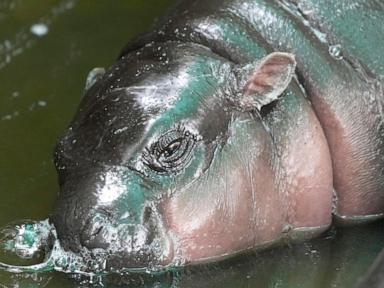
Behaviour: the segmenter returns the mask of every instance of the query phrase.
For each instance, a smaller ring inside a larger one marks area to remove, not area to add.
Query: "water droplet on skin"
[[[334,59],[338,60],[342,60],[343,58],[342,48],[340,44],[334,44],[336,45],[331,45],[329,48],[329,53]]]

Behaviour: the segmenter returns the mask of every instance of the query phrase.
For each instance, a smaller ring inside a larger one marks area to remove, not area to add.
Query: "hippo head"
[[[229,255],[274,240],[273,226],[275,222],[271,207],[273,200],[269,195],[276,185],[271,174],[273,144],[259,114],[261,107],[277,99],[290,82],[295,68],[294,56],[283,53],[274,53],[252,64],[241,66],[230,62],[200,45],[173,43],[150,44],[124,56],[92,84],[87,90],[76,115],[65,135],[59,141],[55,151],[55,159],[61,190],[52,222],[56,228],[58,238],[63,249],[87,259],[103,259],[103,269],[109,271],[127,269],[165,267],[200,262]]]

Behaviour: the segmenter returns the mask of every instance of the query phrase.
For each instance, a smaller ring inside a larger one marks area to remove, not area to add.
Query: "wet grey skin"
[[[183,0],[153,30],[128,43],[115,64],[106,70],[98,69],[92,71],[87,81],[86,90],[74,119],[55,149],[55,162],[59,177],[60,193],[54,214],[51,219],[62,254],[81,259],[77,270],[98,272],[155,270],[218,260],[251,249],[268,247],[284,240],[292,242],[314,237],[329,228],[333,219],[340,224],[359,224],[384,218],[384,164],[383,63],[384,7],[379,1],[337,1]],[[48,265],[67,269],[68,264],[58,261]]]
[[[168,43],[151,45],[120,60],[106,72],[104,77],[93,86],[85,95],[79,110],[68,131],[57,145],[55,155],[61,189],[55,214],[52,218],[64,249],[79,253],[84,249],[111,249],[106,268],[145,267],[165,263],[173,258],[173,242],[166,233],[164,220],[159,202],[198,177],[208,169],[215,150],[219,144],[225,141],[228,124],[231,120],[231,113],[226,112],[224,91],[218,90],[218,83],[229,79],[232,66],[229,62],[197,44]],[[157,158],[162,145],[166,146],[176,141],[184,149],[174,162],[162,162]],[[187,102],[173,106],[173,111],[166,113],[182,92]],[[157,126],[152,124],[155,118],[159,119]],[[199,98],[189,100],[195,93]],[[163,259],[158,259],[154,252],[160,255]],[[167,54],[166,63],[161,59]],[[186,89],[186,83],[191,86]]]

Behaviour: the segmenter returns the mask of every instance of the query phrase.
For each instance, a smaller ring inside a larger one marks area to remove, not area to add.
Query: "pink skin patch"
[[[315,227],[325,227],[329,226],[332,220],[332,208],[333,186],[332,164],[328,145],[322,129],[319,122],[310,105],[304,98],[300,97],[300,102],[296,117],[291,118],[287,121],[280,122],[280,127],[275,128],[276,133],[281,135],[276,145],[280,151],[280,168],[282,171],[282,188],[287,195],[287,202],[289,206],[287,210],[287,222],[296,228]]]
[[[377,109],[384,104],[379,95],[375,95],[375,91],[368,91],[362,92],[353,86],[349,89],[337,84],[339,80],[335,79],[328,87],[328,91],[324,92],[333,97],[334,101],[329,103],[323,100],[324,96],[314,88],[311,89],[312,103],[324,130],[329,144],[333,164],[334,178],[334,186],[337,196],[336,214],[347,223],[353,223],[354,219],[359,221],[373,217],[383,215],[384,211],[384,179],[380,176],[381,166],[382,140],[377,132],[380,125],[379,121],[383,117]],[[370,106],[363,96],[375,99],[379,102]],[[337,99],[344,99],[342,103]],[[339,106],[346,107],[343,109]]]
[[[331,223],[332,207],[332,168],[330,155],[327,143],[321,127],[310,105],[303,97],[296,96],[296,101],[294,111],[278,104],[275,110],[282,114],[283,121],[271,121],[273,140],[260,120],[244,111],[232,124],[227,142],[215,156],[209,168],[204,175],[162,203],[168,229],[174,237],[175,256],[184,260],[188,263],[196,263],[210,261],[250,249],[272,245],[283,238],[299,239],[318,234],[325,230]],[[290,54],[280,53],[273,53],[260,61],[246,86],[245,102],[239,102],[243,109],[253,105],[253,109],[257,109],[262,101],[274,101],[279,95],[273,96],[277,90],[280,94],[290,82],[295,65],[294,59]]]
[[[184,190],[177,193],[165,203],[164,210],[168,228],[175,237],[176,255],[190,263],[210,261],[250,249],[269,245],[280,240],[286,232],[286,227],[299,228],[305,232],[306,228],[316,230],[318,234],[328,227],[331,221],[332,189],[332,173],[329,153],[324,136],[314,115],[309,110],[304,112],[308,118],[307,124],[310,135],[293,140],[284,138],[277,145],[286,148],[280,161],[271,163],[271,159],[275,158],[272,145],[268,134],[259,128],[252,137],[254,141],[246,141],[236,149],[229,148],[222,151],[225,157],[214,160],[210,169],[204,176]],[[299,145],[300,141],[306,141],[304,147]],[[248,121],[256,121],[250,117]],[[254,126],[262,124],[254,122]],[[317,152],[312,152],[316,146]],[[240,136],[233,134],[234,138]]]
[[[176,239],[177,253],[188,262],[195,263],[218,258],[274,241],[278,238],[283,228],[284,216],[279,195],[270,163],[272,148],[269,136],[255,119],[248,118],[248,125],[253,125],[255,134],[241,144],[235,143],[223,148],[222,155],[214,159],[209,170],[197,181],[184,190],[177,193],[166,203],[164,209],[169,229]],[[233,140],[241,139],[240,135],[233,133]]]

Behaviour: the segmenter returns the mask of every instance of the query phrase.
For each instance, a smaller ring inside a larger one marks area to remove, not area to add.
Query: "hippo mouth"
[[[115,228],[107,227],[90,227],[97,230],[87,244],[81,248],[80,252],[74,252],[63,248],[57,236],[57,232],[53,224],[46,220],[34,222],[29,221],[3,228],[0,232],[0,241],[2,245],[0,249],[0,270],[16,273],[31,273],[55,271],[80,274],[85,276],[102,275],[110,273],[128,273],[159,272],[166,271],[173,262],[173,243],[168,235],[148,236],[147,227],[133,227],[129,225],[121,225]],[[106,241],[110,241],[110,245],[106,245]]]
[[[91,217],[81,232],[80,239],[81,246],[80,251],[83,259],[98,259],[94,270],[119,272],[128,270],[133,271],[151,270],[155,271],[170,265],[173,261],[174,255],[172,238],[166,231],[158,217],[151,217],[152,213],[148,212],[147,220],[140,224],[116,223],[98,213],[96,217]],[[146,210],[153,211],[148,206]],[[85,269],[89,270],[89,266]]]

